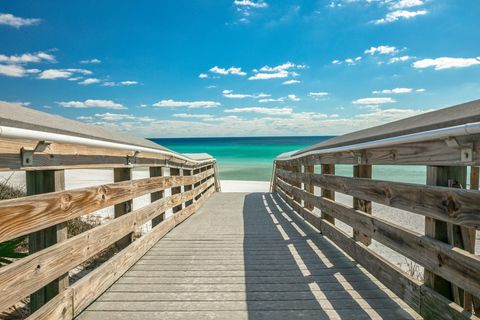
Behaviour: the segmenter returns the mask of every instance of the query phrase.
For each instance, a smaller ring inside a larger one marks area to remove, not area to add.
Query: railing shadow
[[[254,320],[266,317],[292,319],[364,319],[378,318],[385,319],[413,319],[401,306],[378,285],[352,260],[294,213],[278,196],[270,193],[253,193],[245,196],[243,212],[244,230],[244,255],[246,294],[248,313],[248,319]]]

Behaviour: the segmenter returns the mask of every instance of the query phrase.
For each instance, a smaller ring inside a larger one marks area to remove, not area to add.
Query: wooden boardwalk
[[[160,241],[113,285],[80,315],[79,319],[313,319],[414,319],[419,318],[406,305],[333,244],[308,225],[287,207],[278,196],[268,193],[215,193],[197,213],[176,228]]]

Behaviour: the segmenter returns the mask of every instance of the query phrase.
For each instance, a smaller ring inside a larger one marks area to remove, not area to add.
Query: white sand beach
[[[424,234],[424,216],[411,213],[379,204],[373,202],[372,209],[372,214],[381,218],[409,229],[420,234]],[[113,170],[105,169],[77,169],[73,170],[66,170],[66,188],[67,190],[109,183],[113,183]],[[259,181],[220,180],[222,192],[269,192],[270,188],[270,182]],[[381,244],[373,240],[370,248],[396,265],[407,271],[412,268],[411,262],[401,255]],[[0,173],[0,181],[8,180],[10,184],[23,188],[25,187],[25,174],[21,172],[10,173]],[[113,218],[113,207],[109,207],[100,210],[92,214],[100,219],[108,219]],[[150,196],[147,195],[134,199],[133,206],[134,210],[142,207],[150,203]],[[347,205],[352,205],[352,197],[340,193],[336,193],[336,200]],[[148,178],[148,171],[144,169],[133,169],[133,179]],[[347,225],[337,220],[336,225],[348,234],[352,234],[352,229]],[[476,253],[480,254],[480,233],[477,231]],[[315,188],[315,194],[320,194],[320,188]],[[151,225],[145,225],[144,228],[149,229]],[[417,272],[422,273],[422,269],[417,268]],[[166,190],[166,196],[170,195],[169,190]],[[315,213],[320,214],[319,210],[315,208]],[[167,216],[171,214],[171,212],[167,212]]]

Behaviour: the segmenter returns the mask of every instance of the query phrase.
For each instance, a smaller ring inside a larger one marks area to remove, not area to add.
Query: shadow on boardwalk
[[[336,247],[292,212],[278,197],[269,193],[218,193],[213,195],[197,213],[173,230],[155,245],[126,273],[80,315],[80,319],[184,319],[199,320],[208,319],[235,320],[354,319],[412,319],[395,298]]]
[[[276,195],[269,193],[253,193],[246,196],[243,209],[244,229],[244,251],[246,295],[248,310],[248,320],[267,319],[269,314],[275,318],[288,319],[304,318],[309,319],[410,319],[414,318],[399,305],[400,300],[384,290],[385,287],[365,273],[364,270],[298,216]]]

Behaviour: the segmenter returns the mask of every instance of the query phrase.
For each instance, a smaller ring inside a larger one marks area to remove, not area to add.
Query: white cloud
[[[100,79],[94,78],[88,78],[78,83],[81,85],[88,85],[98,83],[100,82]]]
[[[419,6],[423,5],[425,3],[421,0],[400,0],[392,5],[391,7],[394,9],[401,9]]]
[[[0,55],[0,62],[10,64],[23,64],[30,63],[51,62],[55,62],[55,58],[53,55],[43,52],[39,52],[35,53],[28,53],[20,55],[15,55],[9,56],[1,54]]]
[[[300,101],[301,99],[297,97],[297,96],[293,94],[289,94],[287,97],[289,100],[294,101]]]
[[[243,120],[240,117],[236,116],[226,116],[224,117],[220,117],[204,118],[203,121],[212,122],[226,122],[230,123],[239,121]]]
[[[232,99],[255,98],[253,99],[264,98],[271,96],[269,94],[261,93],[256,95],[252,94],[245,94],[233,93],[233,91],[231,90],[223,90],[222,93],[224,97]]]
[[[391,64],[399,62],[403,62],[413,59],[413,57],[406,55],[405,56],[395,57],[389,59],[388,63]]]
[[[375,24],[383,24],[395,22],[401,19],[410,19],[415,17],[418,16],[426,15],[428,11],[424,10],[411,11],[405,10],[398,10],[391,12],[387,13],[385,17],[374,21]]]
[[[81,60],[80,63],[83,64],[100,64],[102,61],[98,59],[94,58],[94,59]]]
[[[282,102],[286,99],[283,97],[279,97],[281,98],[274,98],[262,99],[258,100],[258,102],[263,103],[278,102]]]
[[[300,83],[302,81],[291,79],[293,80],[288,80],[281,83],[284,85],[291,85]]]
[[[231,67],[227,69],[218,67],[219,66],[214,66],[209,70],[210,72],[222,75],[234,75],[245,76],[246,74],[246,73],[242,71],[240,67]]]
[[[414,89],[412,88],[396,88],[392,89],[387,89],[383,90],[373,91],[374,94],[399,94],[410,93],[414,91]]]
[[[201,79],[203,79],[208,78],[208,74],[204,73],[200,73],[198,77]]]
[[[118,110],[127,109],[126,107],[121,104],[115,102],[111,100],[104,100],[88,99],[84,101],[74,101],[62,102],[58,102],[59,105],[66,108],[97,108],[114,109]]]
[[[363,57],[359,56],[355,58],[348,58],[344,60],[334,60],[333,59],[332,64],[339,65],[345,63],[346,63],[351,66],[355,65],[363,59],[361,58]]]
[[[432,67],[436,70],[441,70],[453,68],[464,68],[480,64],[480,57],[474,58],[461,58],[443,57],[433,59],[425,59],[416,61],[413,63],[413,67],[419,69],[429,68]]]
[[[246,107],[242,108],[238,108],[228,109],[224,110],[224,112],[231,113],[257,113],[261,114],[278,115],[288,115],[292,114],[292,108],[287,107],[283,108],[275,108],[255,107]]]
[[[308,95],[311,97],[316,98],[325,97],[329,95],[329,93],[325,92],[310,92]]]
[[[13,77],[23,77],[29,74],[41,72],[37,69],[26,69],[22,66],[18,65],[4,65],[0,64],[0,74],[3,75]]]
[[[393,54],[398,52],[397,48],[393,46],[383,45],[376,47],[371,47],[371,48],[364,51],[365,54],[375,55],[376,54]]]
[[[256,74],[248,78],[250,80],[266,80],[271,79],[286,78],[290,76],[298,76],[298,73],[290,70],[299,69],[304,69],[308,67],[305,65],[300,65],[294,64],[290,62],[286,62],[286,63],[273,67],[267,65],[260,68],[260,70],[255,69],[252,71]]]
[[[425,92],[427,90],[423,88],[419,88],[421,89],[417,89],[414,91],[421,93],[421,92]]]
[[[268,7],[268,5],[267,3],[263,1],[259,1],[255,2],[250,0],[235,0],[234,3],[234,5],[243,7],[260,8],[264,8]]]
[[[354,104],[371,105],[377,105],[382,104],[393,103],[397,102],[394,99],[387,97],[383,98],[366,98],[358,99],[353,101]]]
[[[17,17],[11,14],[1,13],[0,14],[0,25],[6,25],[18,28],[25,26],[29,26],[39,24],[41,20],[42,19],[30,18],[25,18]]]
[[[182,113],[178,114],[174,114],[171,116],[175,117],[182,118],[196,118],[201,119],[212,118],[213,116],[214,115],[206,114],[193,114]]]
[[[88,70],[82,69],[49,69],[42,71],[39,75],[38,79],[50,79],[69,78],[74,74],[79,74],[88,75],[92,74],[92,72]]]
[[[128,81],[114,82],[105,82],[104,81],[103,86],[113,87],[120,86],[130,86],[139,84],[139,82],[130,80],[126,80]]]
[[[199,108],[208,108],[220,106],[221,104],[217,102],[211,101],[189,101],[191,102],[183,101],[175,101],[171,99],[167,99],[169,100],[162,100],[154,104],[153,105],[153,106],[158,107],[178,107]]]

